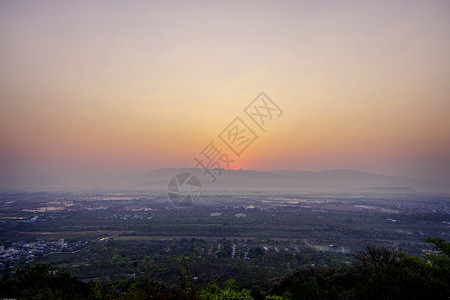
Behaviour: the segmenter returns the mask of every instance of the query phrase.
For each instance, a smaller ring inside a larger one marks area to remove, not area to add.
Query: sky
[[[2,178],[11,177],[101,172],[139,174],[166,167],[195,167],[195,159],[211,142],[232,160],[231,169],[278,170],[319,170],[347,168],[387,175],[401,175],[450,183],[450,1],[336,1],[0,1],[0,171]],[[235,155],[219,136],[237,116],[259,136],[239,156]],[[275,115],[263,132],[243,111],[262,91],[283,111]]]

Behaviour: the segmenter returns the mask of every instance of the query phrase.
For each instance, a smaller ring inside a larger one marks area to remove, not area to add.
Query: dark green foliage
[[[423,240],[434,245],[435,253],[430,253],[425,256],[431,261],[433,265],[441,269],[441,271],[445,273],[450,274],[450,243],[445,241],[444,239],[438,238],[427,238]]]
[[[402,253],[398,254],[387,249],[369,247],[364,251],[360,252],[357,256],[360,262],[357,266],[360,273],[360,280],[356,286],[356,293],[358,298],[373,299],[446,299],[450,292],[442,274],[439,269],[426,262],[425,260]]]
[[[448,299],[450,295],[450,262],[448,254],[449,243],[441,239],[425,239],[442,252],[429,254],[423,259],[406,254],[394,252],[389,249],[369,246],[355,255],[358,261],[351,269],[342,268],[338,269],[322,268],[301,268],[289,276],[280,280],[274,284],[271,293],[293,299]]]
[[[49,264],[37,264],[33,266],[19,269],[16,274],[9,274],[1,279],[1,297],[17,297],[21,299],[85,299],[89,294],[89,287],[75,278],[67,271],[51,267]]]
[[[212,284],[200,292],[199,299],[210,300],[233,299],[253,299],[250,294],[248,290],[244,289],[240,290],[235,280],[231,280],[233,279],[227,281],[222,289],[216,284]]]
[[[353,287],[357,281],[357,277],[354,271],[350,269],[339,269],[317,268],[310,267],[300,269],[294,272],[294,274],[280,280],[274,284],[271,293],[292,299],[345,299],[351,296]]]
[[[189,264],[184,259],[178,259],[166,264],[162,264],[160,268],[165,269],[173,265],[178,268],[178,276],[172,283],[158,279],[152,273],[134,278],[128,278],[119,282],[99,284],[91,282],[83,283],[68,272],[45,264],[38,264],[20,269],[16,273],[6,270],[0,281],[0,297],[27,299],[448,299],[450,295],[450,261],[449,254],[450,244],[442,239],[434,238],[425,240],[434,246],[435,250],[421,258],[379,247],[368,246],[355,255],[357,262],[345,268],[315,267],[303,267],[296,270],[290,275],[276,278],[264,285],[254,284],[250,292],[232,279],[220,285],[217,280],[207,285],[198,284],[192,275]],[[255,257],[263,255],[263,249],[254,246],[252,253]]]

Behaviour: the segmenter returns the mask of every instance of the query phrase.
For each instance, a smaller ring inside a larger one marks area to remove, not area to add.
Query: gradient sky
[[[262,170],[285,169],[314,170],[349,168],[389,175],[404,175],[415,178],[427,178],[450,183],[450,1],[336,1],[151,1],[1,1],[0,6],[0,164],[2,177],[91,171],[141,173],[164,167],[194,167],[193,158],[237,116],[242,116],[244,107],[263,91],[281,107],[284,114],[273,122],[231,167]]]

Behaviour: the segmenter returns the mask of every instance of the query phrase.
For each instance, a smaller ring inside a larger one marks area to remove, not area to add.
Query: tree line
[[[418,257],[380,247],[367,246],[355,254],[356,262],[347,267],[302,267],[287,275],[275,278],[263,285],[257,285],[245,290],[232,278],[224,282],[214,281],[202,286],[197,283],[190,270],[190,266],[183,260],[179,260],[182,264],[176,284],[168,284],[150,275],[142,276],[116,283],[83,282],[79,280],[68,271],[48,264],[37,264],[12,271],[5,271],[0,281],[0,298],[37,299],[450,299],[450,243],[440,238],[428,238],[424,240],[434,246],[434,251]]]

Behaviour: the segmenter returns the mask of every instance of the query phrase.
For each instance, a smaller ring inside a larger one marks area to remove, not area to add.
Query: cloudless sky
[[[314,170],[349,168],[389,175],[402,175],[450,182],[450,1],[337,1],[1,1],[0,7],[0,165],[2,177],[99,171],[110,172],[141,173],[164,167],[194,167],[194,157],[213,139],[237,161],[230,167],[262,170],[285,169]],[[239,157],[234,156],[216,137],[263,90],[283,111],[283,115],[269,124],[265,132],[257,131],[259,138]]]

